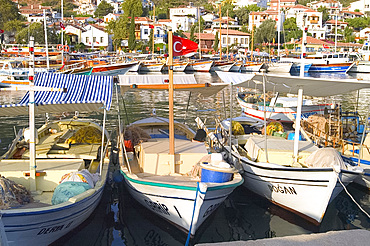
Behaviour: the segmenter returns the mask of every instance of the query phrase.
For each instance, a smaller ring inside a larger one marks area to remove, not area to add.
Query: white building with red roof
[[[21,15],[27,18],[27,22],[43,22],[44,20],[43,11],[45,10],[46,15],[47,17],[47,21],[51,21],[54,17],[57,12],[52,10],[52,7],[48,6],[37,5],[21,6],[19,4],[18,8]]]
[[[278,11],[278,7],[280,3],[280,10],[282,9],[286,9],[288,5],[289,6],[295,6],[297,4],[297,0],[271,0],[268,9],[270,9]]]
[[[338,20],[331,19],[331,20],[326,21],[325,25],[326,33],[326,38],[335,39],[335,29],[337,29],[337,40],[343,40],[343,35],[341,34],[348,25],[348,24],[349,23]]]
[[[257,29],[264,21],[269,19],[277,21],[278,19],[278,11],[273,10],[269,9],[269,10],[257,12],[251,12],[249,15],[249,23],[248,30],[252,31],[251,30],[254,25]]]
[[[310,3],[307,3],[307,6],[315,10],[316,10],[321,7],[326,7],[324,8],[328,9],[328,13],[331,19],[335,19],[335,16],[340,14],[339,13],[343,10],[343,6],[339,1],[333,0],[323,0],[319,1],[315,1]]]
[[[112,50],[112,40],[111,35],[108,34],[105,30],[104,26],[100,26],[96,24],[91,24],[84,27],[86,31],[81,34],[81,42],[85,44],[87,48],[88,47],[95,49],[100,48],[98,47],[103,47],[110,51]]]
[[[198,18],[198,8],[189,6],[185,7],[173,8],[168,9],[170,10],[170,18],[172,21],[172,29],[174,32],[178,30],[187,31],[189,31],[191,26],[192,25],[197,22]]]
[[[352,2],[347,10],[355,12],[357,10],[359,10],[367,16],[370,16],[370,1],[368,0],[361,0],[353,2]]]
[[[306,9],[306,10],[302,12],[298,12],[296,15],[296,21],[297,25],[301,30],[305,30],[307,27],[307,31],[312,34],[313,37],[316,38],[321,39],[325,39],[325,28],[323,28],[322,23],[322,13],[311,9]]]

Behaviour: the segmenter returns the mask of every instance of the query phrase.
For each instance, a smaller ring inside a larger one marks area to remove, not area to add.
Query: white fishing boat
[[[197,60],[193,61],[190,61],[188,65],[185,70],[186,71],[205,72],[209,72],[213,64],[213,61],[211,60]]]
[[[242,68],[243,62],[241,61],[236,61],[234,65],[230,68],[229,72],[237,72],[241,71],[241,66]]]
[[[174,61],[173,64],[173,71],[176,72],[184,72],[189,63],[190,62],[182,61]],[[168,71],[168,67],[166,64],[163,68],[164,71]]]
[[[147,60],[149,61],[144,60],[140,62],[139,72],[161,72],[164,65],[164,63],[154,60]]]
[[[346,73],[370,73],[370,61],[356,61],[351,64],[347,70]]]
[[[267,71],[271,73],[290,73],[291,68],[293,64],[292,62],[275,62],[273,63],[268,63],[267,66]]]
[[[267,120],[279,120],[277,121],[292,123],[296,117],[297,111],[297,98],[293,97],[281,97],[277,94],[272,96],[266,95],[267,100],[265,108],[263,101],[263,94],[252,93],[248,92],[239,92],[237,96],[237,101],[242,109],[242,115],[248,116],[264,120],[264,110],[268,111],[267,116]],[[308,117],[314,114],[323,114],[325,110],[332,108],[333,104],[318,104],[309,99],[304,99],[302,109],[302,117]]]
[[[234,61],[222,60],[215,60],[212,67],[211,66],[211,71],[222,71],[226,72],[230,71],[230,69],[234,66],[235,62]]]
[[[230,161],[243,170],[244,186],[255,193],[284,208],[295,213],[309,221],[315,224],[319,224],[323,218],[328,205],[345,186],[352,182],[363,173],[363,168],[356,166],[352,166],[343,160],[339,153],[332,148],[318,148],[310,141],[300,141],[298,136],[292,140],[288,140],[283,138],[267,136],[267,132],[264,136],[249,135],[243,151],[235,149],[231,150],[229,146],[223,146],[227,153],[226,155],[231,155]],[[299,101],[297,112],[301,111],[300,106],[303,99],[303,90],[307,96],[326,96],[340,94],[352,90],[369,87],[370,83],[361,81],[349,80],[340,81],[311,78],[291,78],[277,75],[271,76],[258,75],[247,81],[243,81],[235,75],[235,79],[230,73],[217,73],[223,81],[234,85],[253,88],[263,86],[266,91],[275,90],[284,93],[297,93]],[[300,113],[296,119],[296,127],[300,125]],[[295,127],[295,136],[299,135],[300,129]]]
[[[265,63],[257,62],[247,62],[243,63],[243,64],[240,69],[241,72],[258,72],[263,68],[264,64]]]
[[[4,197],[2,202],[0,223],[1,245],[48,245],[70,232],[87,219],[98,205],[102,195],[108,171],[109,159],[107,155],[109,151],[109,137],[103,122],[103,128],[90,120],[78,119],[77,114],[74,118],[47,122],[33,134],[34,124],[32,113],[30,113],[30,130],[20,130],[9,149],[1,158],[0,163],[1,183],[4,190],[6,182],[17,188],[17,192]],[[1,105],[0,112],[2,116],[14,116],[28,114],[28,108],[33,112],[31,105],[37,107],[37,113],[86,112],[96,112],[109,110],[111,102],[113,79],[109,77],[38,73],[35,78],[35,86],[24,97],[19,104]]]
[[[173,121],[173,136],[171,132],[171,120],[154,116],[131,123],[125,132],[125,141],[130,141],[125,148],[128,157],[125,163],[121,163],[121,172],[124,177],[124,181],[131,195],[146,208],[172,223],[190,235],[194,235],[201,224],[208,218],[236,187],[242,184],[242,179],[235,169],[222,161],[222,156],[216,154],[220,165],[211,167],[215,160],[208,152],[204,142],[192,141],[196,134],[187,125]],[[137,90],[148,89],[152,90],[161,89],[167,89],[169,76],[148,76],[132,77],[127,75],[119,77],[122,92],[131,89]],[[179,89],[211,95],[226,86],[221,83],[209,85],[196,83],[194,75],[174,75],[173,89]],[[214,171],[226,177],[223,179],[215,180],[207,179],[207,171]],[[201,169],[201,178],[197,175]],[[141,136],[136,139],[130,136]]]

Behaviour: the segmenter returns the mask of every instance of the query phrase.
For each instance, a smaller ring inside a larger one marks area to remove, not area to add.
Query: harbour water
[[[232,194],[199,229],[195,237],[191,240],[191,244],[210,242],[220,242],[240,240],[248,240],[323,232],[335,230],[345,230],[358,228],[370,230],[370,219],[359,209],[346,192],[340,193],[329,206],[320,226],[314,226],[295,215],[272,204],[242,187],[238,187]],[[150,246],[185,245],[187,235],[166,221],[156,216],[133,200],[121,183],[114,182],[113,173],[118,167],[112,165],[112,173],[106,187],[102,201],[89,219],[75,230],[52,245],[145,245]],[[194,119],[198,116],[212,126],[215,116],[222,118],[229,117],[229,89],[208,98],[192,95],[188,108],[189,92],[175,92],[175,120],[184,121],[195,130],[195,123]],[[167,92],[129,92],[119,98],[122,118],[126,124],[148,116],[155,109],[157,115],[167,117],[168,111]],[[356,92],[351,92],[325,99],[331,102],[334,100],[342,105],[345,110],[354,110],[359,101],[358,111],[364,116],[370,102],[370,88]],[[4,152],[18,130],[28,125],[28,116],[20,117],[3,117],[0,123],[0,152]],[[355,185],[349,185],[348,191],[364,210],[370,213],[370,192]],[[1,104],[15,103],[23,96],[23,92],[0,92],[0,100]],[[194,75],[199,82],[221,82],[215,73],[198,73]],[[108,114],[108,130],[117,131],[117,111],[114,107]],[[318,74],[314,76],[323,76],[336,79],[351,78],[345,74],[336,75]],[[240,115],[240,109],[234,99],[233,110],[233,117]],[[37,127],[45,121],[45,116],[36,116]],[[84,115],[80,114],[80,117],[98,118],[96,114]],[[57,117],[65,117],[62,113]]]

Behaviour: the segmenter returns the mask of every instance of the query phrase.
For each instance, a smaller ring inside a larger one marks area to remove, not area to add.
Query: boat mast
[[[300,77],[304,77],[304,66],[305,68],[304,60],[305,50],[306,34],[305,20],[307,15],[305,12],[303,15],[303,32],[302,36],[301,53],[301,62],[300,73]]]
[[[227,10],[227,28],[226,41],[227,51],[226,52],[227,58],[228,60],[229,53],[229,49],[228,44],[229,46],[228,39],[228,24],[229,20],[228,9]]]
[[[201,48],[201,36],[200,32],[201,34],[201,29],[200,24],[201,26],[200,21],[200,11],[198,6],[198,33],[199,49],[199,59],[202,59]]]
[[[64,50],[63,45],[64,47],[63,29],[61,27],[63,25],[60,25],[61,34],[61,44],[62,48],[61,52],[62,66],[64,65]],[[64,26],[63,21],[63,0],[61,0],[61,22]]]
[[[254,44],[254,12],[252,12],[252,35],[251,50],[251,61],[253,61]]]
[[[47,30],[46,15],[45,9],[43,10],[44,20],[44,24],[45,40],[45,46],[47,67],[47,71],[49,72],[50,67],[49,60],[48,45],[47,34]]]
[[[221,55],[222,51],[222,47],[221,36],[221,1],[219,1],[219,33],[220,31],[219,36],[219,57],[220,55],[219,60],[223,59],[222,58]]]
[[[334,52],[338,51],[337,50],[337,22],[338,16],[336,12],[335,17],[335,48]]]
[[[278,57],[280,57],[280,34],[281,22],[280,7],[280,0],[278,2],[278,53],[277,51]]]
[[[170,155],[170,171],[171,173],[175,173],[175,149],[174,128],[174,120],[173,103],[174,99],[173,96],[174,92],[173,79],[173,36],[172,31],[168,31],[169,51],[168,66],[169,82],[169,87],[168,85],[169,91],[169,141],[170,147],[169,145]]]
[[[29,46],[30,59],[29,64],[29,116],[30,144],[29,142],[30,164],[29,162],[30,174],[29,178],[30,186],[30,192],[36,192],[36,148],[35,143],[36,139],[35,132],[35,107],[34,100],[35,102],[34,89],[34,37],[30,35]]]
[[[154,59],[154,49],[155,45],[154,44],[155,40],[154,35],[155,37],[155,25],[154,27],[155,23],[155,6],[153,3],[153,30],[152,45],[152,59]]]

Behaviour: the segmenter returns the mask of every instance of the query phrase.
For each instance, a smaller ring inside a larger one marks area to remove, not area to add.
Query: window
[[[89,43],[89,37],[86,37],[86,43]]]
[[[230,38],[228,38],[228,44],[230,44]]]
[[[144,34],[147,35],[148,33],[148,29],[144,29]]]
[[[95,44],[96,40],[96,37],[93,37],[93,41]]]
[[[226,38],[224,36],[222,39],[222,43],[226,44],[224,43],[226,43]]]
[[[234,44],[238,43],[238,39],[236,38],[234,38]]]
[[[339,58],[343,58],[343,55],[345,54],[339,54]]]
[[[100,43],[103,43],[104,41],[104,37],[100,37]]]
[[[338,58],[338,54],[334,54],[333,56],[334,58]]]
[[[240,44],[244,44],[244,38],[241,38],[240,40]]]

